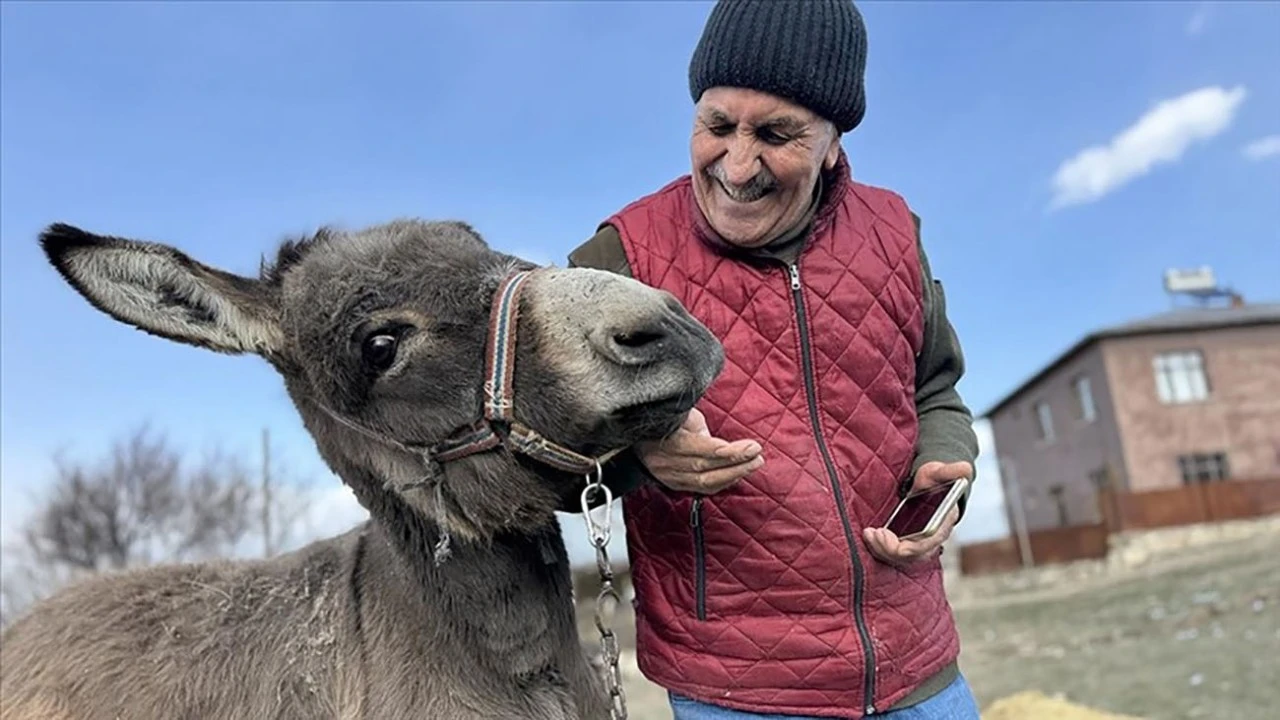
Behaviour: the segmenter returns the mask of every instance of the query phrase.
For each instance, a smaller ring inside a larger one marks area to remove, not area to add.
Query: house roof
[[[1226,307],[1208,307],[1180,308],[1124,323],[1097,329],[1087,334],[996,402],[978,417],[988,418],[1016,399],[1030,386],[1040,381],[1078,353],[1103,339],[1128,337],[1280,323],[1280,303],[1263,303]]]

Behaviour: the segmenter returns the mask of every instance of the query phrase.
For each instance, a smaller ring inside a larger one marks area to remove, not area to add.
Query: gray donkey
[[[45,600],[9,628],[0,645],[0,715],[5,720],[115,720],[364,718],[466,720],[592,720],[609,717],[608,693],[582,651],[575,618],[567,556],[554,511],[572,505],[605,456],[672,432],[724,365],[722,347],[671,296],[620,276],[592,270],[543,268],[492,250],[466,223],[401,220],[350,233],[329,230],[285,243],[254,279],[204,265],[171,246],[92,234],[61,223],[42,232],[41,245],[61,276],[101,312],[152,334],[224,353],[256,353],[277,369],[323,459],[351,488],[371,519],[351,531],[272,559],[165,566],[104,575],[75,584]]]

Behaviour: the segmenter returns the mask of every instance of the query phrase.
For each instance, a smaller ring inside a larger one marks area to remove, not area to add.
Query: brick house
[[[1237,300],[1231,306],[1178,309],[1088,334],[981,415],[990,420],[1006,494],[1011,529],[1017,526],[1011,512],[1020,496],[1028,530],[1099,522],[1097,488],[1108,484],[1120,491],[1143,491],[1225,479],[1280,478],[1280,304],[1245,304]]]

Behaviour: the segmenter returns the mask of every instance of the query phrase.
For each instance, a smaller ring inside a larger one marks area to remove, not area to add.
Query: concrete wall
[[[1179,454],[1226,452],[1232,477],[1280,477],[1280,326],[1231,328],[1197,332],[1106,340],[1101,347],[1111,382],[1116,422],[1125,447],[1125,470],[1134,491],[1182,485],[1177,458]],[[1151,359],[1160,352],[1194,349],[1202,351],[1209,389],[1207,400],[1184,404],[1163,404],[1158,397]]]
[[[1018,399],[992,416],[991,425],[1006,484],[1016,478],[1020,487],[1029,530],[1044,529],[1060,526],[1058,503],[1050,493],[1052,486],[1063,486],[1068,525],[1100,522],[1096,492],[1089,475],[1109,465],[1119,477],[1125,462],[1111,399],[1111,384],[1101,348],[1096,345],[1082,351],[1050,375],[1024,390]],[[1082,375],[1090,378],[1096,416],[1092,422],[1077,419],[1074,380]],[[1039,440],[1035,404],[1041,401],[1049,403],[1056,437],[1051,441]],[[1016,497],[1006,492],[1006,503],[1012,503]],[[1011,531],[1017,527],[1012,515],[1009,520]]]

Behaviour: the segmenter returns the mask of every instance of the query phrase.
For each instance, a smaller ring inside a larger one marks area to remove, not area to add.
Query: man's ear
[[[274,288],[259,280],[243,277],[203,265],[171,246],[93,234],[60,222],[45,229],[38,238],[47,257],[63,278],[95,307],[115,319],[161,337],[225,353],[270,353],[281,346],[278,294]]]
[[[825,155],[823,161],[824,170],[829,171],[835,168],[838,161],[841,149],[841,144],[842,134],[832,126],[832,137],[831,142]]]

